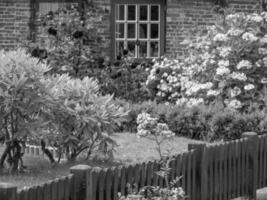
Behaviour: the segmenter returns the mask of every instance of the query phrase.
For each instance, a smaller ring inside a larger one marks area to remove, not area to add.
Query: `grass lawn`
[[[18,188],[22,188],[25,186],[37,185],[44,182],[69,174],[69,167],[79,164],[86,164],[92,166],[105,167],[109,167],[121,165],[131,164],[145,162],[159,158],[158,157],[154,143],[146,138],[142,138],[138,139],[135,134],[125,133],[120,133],[113,136],[118,145],[115,150],[114,157],[115,157],[112,162],[90,161],[78,161],[70,163],[65,163],[59,164],[55,166],[51,166],[48,160],[44,159],[42,155],[40,158],[34,158],[25,156],[24,163],[27,167],[27,169],[25,173],[17,175],[0,174],[0,182],[6,182],[16,184]],[[187,151],[187,145],[190,143],[199,143],[199,141],[194,140],[182,137],[176,137],[167,143],[169,144],[162,145],[164,150],[168,149],[172,149],[171,154],[177,154],[182,152]]]

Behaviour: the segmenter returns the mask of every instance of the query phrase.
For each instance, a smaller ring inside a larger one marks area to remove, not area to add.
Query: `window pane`
[[[131,20],[135,20],[136,18],[136,6],[134,5],[128,5],[128,18],[126,19]]]
[[[147,24],[140,24],[139,29],[139,37],[142,39],[147,38],[147,34],[148,36],[147,31]]]
[[[157,24],[151,24],[151,29],[150,33],[151,31],[150,37],[153,39],[157,39],[159,36],[159,25]]]
[[[139,50],[139,57],[147,57],[147,42],[142,41],[141,43],[140,41]]]
[[[120,24],[116,24],[116,38],[124,38],[124,24],[122,23],[118,23]]]
[[[154,42],[154,41],[150,43],[150,57],[158,57],[159,55],[159,51],[158,53],[159,49],[159,45],[158,44],[160,43],[156,42]]]
[[[116,20],[124,20],[125,13],[124,6],[124,5],[117,5],[116,16]]]
[[[131,23],[132,24],[127,24],[127,38],[135,38],[135,24]]]
[[[128,41],[127,47],[128,51],[128,56],[133,57],[135,57],[135,50],[136,46],[135,45],[135,41]]]
[[[138,19],[145,21],[147,21],[148,17],[148,12],[147,5],[141,5],[140,8],[140,18]]]
[[[119,41],[119,43],[117,40],[116,45],[116,56],[119,61],[120,58],[118,57],[121,57],[123,53],[124,47],[124,42],[123,41]]]
[[[151,8],[151,21],[158,21],[159,19],[159,6],[157,5],[152,5]]]

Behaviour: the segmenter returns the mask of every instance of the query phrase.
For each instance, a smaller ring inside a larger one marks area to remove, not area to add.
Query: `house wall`
[[[30,0],[1,0],[0,3],[0,49],[4,49],[2,48],[9,49],[14,48],[18,43],[18,41],[22,41],[26,39],[29,34],[29,23],[31,15],[30,8]]]
[[[177,54],[182,55],[182,47],[180,44],[185,38],[189,36],[191,32],[197,29],[201,29],[207,25],[213,25],[216,20],[218,19],[218,15],[214,12],[214,0],[167,0],[166,23],[166,47],[165,52],[169,55],[176,56]],[[259,4],[260,0],[228,0],[229,5],[229,9],[239,12],[252,12],[259,9]]]
[[[213,10],[214,4],[214,0],[166,0],[166,33],[165,38],[166,42],[165,49],[166,54],[174,56],[182,53],[182,47],[180,43],[189,33],[197,28],[200,29],[207,25],[212,25],[216,20],[216,15]],[[19,41],[22,41],[29,36],[29,26],[31,17],[31,7],[30,0],[0,0],[0,49],[5,48],[15,48]],[[252,12],[258,9],[260,0],[228,0],[230,8],[236,11]],[[89,0],[107,10],[107,15],[104,17],[103,22],[98,28],[102,30],[102,34],[104,38],[110,41],[110,24],[109,20],[110,6],[110,0]],[[108,48],[103,51],[106,54],[112,51]]]

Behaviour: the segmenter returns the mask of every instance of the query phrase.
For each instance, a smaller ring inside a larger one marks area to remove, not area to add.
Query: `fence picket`
[[[212,187],[214,187],[214,194],[213,198],[210,199],[219,199],[219,190],[220,186],[219,173],[219,145],[214,145],[212,149],[213,153],[213,158],[212,156],[211,165],[212,163],[212,159],[213,161],[213,165],[211,166],[211,170],[214,170],[214,179],[213,179],[214,181],[211,186]]]
[[[263,172],[263,187],[266,187],[267,186],[266,181],[267,177],[266,176],[266,169],[267,161],[266,163],[267,155],[267,137],[265,136],[263,140],[263,153],[264,151],[263,156],[263,163],[264,167]]]
[[[118,200],[118,196],[119,182],[119,173],[117,168],[112,168],[114,176],[113,189],[113,200]],[[102,177],[99,177],[99,182],[101,178]]]
[[[66,178],[61,178],[60,180],[59,178],[58,185],[58,200],[63,200],[64,198],[64,180],[65,182]]]
[[[36,200],[38,199],[39,200],[43,200],[43,190],[42,186],[38,185],[37,187],[36,185]],[[60,200],[63,198],[58,199]]]
[[[159,182],[159,177],[156,173],[160,168],[159,163],[158,165],[157,161],[154,161],[153,164],[153,186],[158,186]]]
[[[126,180],[126,170],[124,166],[122,168],[121,166],[120,172],[121,176],[120,177],[120,189],[121,195],[124,195],[122,196],[126,195],[126,183],[127,185]]]
[[[105,186],[106,190],[106,200],[109,200],[112,195],[112,191],[111,190],[112,184],[113,174],[111,169],[108,169],[106,172],[106,188]]]
[[[102,170],[99,173],[98,191],[98,199],[100,200],[104,200],[105,198],[105,191],[106,175],[106,171]],[[125,196],[124,189],[123,191],[121,187],[120,190],[123,196],[124,194]],[[119,170],[121,170],[120,168]],[[125,181],[125,178],[124,179]]]
[[[147,176],[146,172],[147,168],[146,170],[146,164],[144,163],[142,163],[141,168],[141,174],[140,187],[144,187],[146,183]]]
[[[192,186],[191,199],[196,199],[196,183],[197,185],[196,178],[196,169],[197,171],[196,164],[196,150],[192,152]]]
[[[259,179],[258,184],[258,188],[260,188],[264,187],[263,184],[263,168],[264,170],[263,165],[263,151],[264,141],[263,139],[265,138],[260,137],[259,144],[259,166],[258,181]]]
[[[228,174],[227,165],[227,145],[225,144],[222,145],[223,149],[222,147],[223,163],[223,187],[222,185],[223,191],[223,198],[224,200],[228,200],[227,189],[227,177],[228,179],[227,174]]]
[[[188,151],[187,158],[187,162],[188,164],[186,168],[187,170],[186,169],[187,177],[187,194],[190,196],[192,196],[191,188],[193,187],[191,187],[192,181],[192,174],[191,176],[192,168],[192,151],[190,151],[189,153]]]
[[[153,175],[152,177],[153,173],[153,163],[150,161],[149,160],[147,167],[147,179],[146,184],[147,186],[151,186],[152,184],[152,179]]]
[[[215,195],[215,189],[216,185],[214,184],[215,182],[215,173],[213,164],[215,163],[211,162],[208,164],[209,168],[208,166],[209,182],[209,199],[213,199]],[[210,159],[212,160],[216,157],[214,155],[215,151],[214,153],[214,149],[215,148],[211,147],[209,153],[208,151]]]
[[[52,196],[51,200],[57,200],[57,198],[58,184],[55,182],[57,181],[53,181],[52,183],[51,181],[51,187],[52,195],[50,196]]]

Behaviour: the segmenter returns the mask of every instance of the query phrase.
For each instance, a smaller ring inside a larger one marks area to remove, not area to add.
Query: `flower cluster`
[[[206,32],[188,43],[185,49],[186,58],[174,62],[175,66],[180,67],[178,71],[167,66],[164,62],[160,62],[162,69],[167,69],[167,76],[171,75],[176,77],[174,85],[159,72],[159,75],[154,75],[158,80],[158,95],[169,97],[162,100],[175,102],[178,104],[183,104],[187,106],[191,106],[202,103],[208,103],[214,101],[221,101],[224,106],[232,109],[245,111],[251,106],[261,107],[266,105],[262,98],[265,94],[267,81],[267,50],[266,46],[267,42],[267,12],[248,14],[238,13],[227,15],[223,22],[219,22],[215,25],[208,27]],[[159,62],[156,62],[153,68],[157,67]],[[175,61],[168,59],[169,64]],[[148,79],[147,86],[152,82]]]
[[[150,114],[146,113],[143,112],[137,116],[137,136],[140,137],[145,137],[152,134],[153,135],[161,136],[165,138],[170,138],[175,136],[175,134],[171,131],[169,129],[168,125],[165,123],[159,123],[157,118],[153,118]]]

